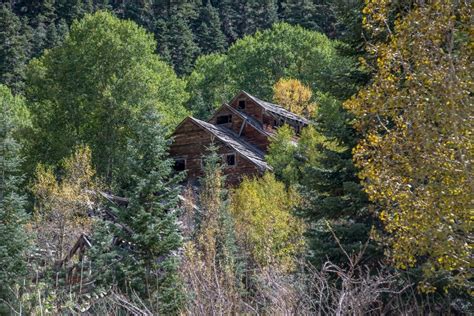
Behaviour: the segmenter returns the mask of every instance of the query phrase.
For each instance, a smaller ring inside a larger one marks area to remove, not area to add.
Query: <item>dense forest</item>
[[[473,110],[472,101],[472,1],[364,0],[139,0],[0,0],[0,315],[96,314],[101,315],[178,315],[267,314],[285,315],[474,314],[472,295]],[[176,172],[169,150],[173,131],[187,115],[204,120],[239,91],[245,91],[305,118],[310,124],[299,132],[284,124],[273,134],[265,159],[272,169],[259,177],[246,177],[236,186],[226,184],[225,166],[216,147],[210,145],[202,159],[202,176],[194,187],[186,183],[186,172]]]

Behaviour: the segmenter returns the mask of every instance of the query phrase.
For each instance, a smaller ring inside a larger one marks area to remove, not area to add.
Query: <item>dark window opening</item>
[[[226,164],[229,166],[234,166],[235,164],[235,154],[227,154],[226,157]]]
[[[232,121],[232,115],[226,115],[222,116],[218,116],[216,120],[216,122],[219,126],[219,124],[224,124],[231,123]]]
[[[186,167],[186,160],[184,159],[175,159],[174,168],[175,171],[184,171]]]
[[[245,109],[246,103],[246,101],[244,100],[239,100],[239,101],[238,105],[239,109]]]

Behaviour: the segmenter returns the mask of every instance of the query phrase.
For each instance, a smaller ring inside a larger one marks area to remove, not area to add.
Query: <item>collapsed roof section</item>
[[[259,105],[268,112],[279,117],[296,122],[303,125],[309,125],[310,121],[285,109],[279,105],[258,99],[258,98],[242,90],[233,99],[230,103],[233,103],[237,99],[243,96],[247,97]]]
[[[259,170],[263,172],[267,170],[272,170],[271,166],[265,162],[264,153],[260,150],[254,146],[238,137],[239,136],[230,130],[220,126],[211,124],[192,117],[189,117],[184,121],[189,120],[193,122],[193,123],[214,136],[223,143],[233,149],[243,157],[253,163]]]

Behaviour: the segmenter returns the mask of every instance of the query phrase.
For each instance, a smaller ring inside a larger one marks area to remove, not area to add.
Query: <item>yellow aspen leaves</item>
[[[472,7],[466,1],[433,1],[427,2],[411,1],[406,12],[400,14],[394,29],[388,30],[389,1],[366,0],[365,21],[368,31],[379,32],[383,27],[388,37],[386,41],[372,45],[376,69],[371,84],[345,103],[345,107],[356,115],[355,127],[365,136],[354,149],[354,160],[360,171],[359,175],[371,200],[380,208],[379,217],[385,225],[390,256],[395,266],[403,269],[415,266],[422,268],[426,280],[418,286],[425,291],[432,291],[437,287],[436,278],[443,277],[449,285],[468,289],[472,278],[472,242],[473,238],[472,211],[474,181],[472,168],[474,148],[473,125],[474,112],[472,102],[473,81],[471,59],[474,49],[469,44]]]
[[[291,112],[307,117],[310,117],[315,114],[316,110],[316,105],[311,102],[312,94],[311,88],[307,87],[298,80],[294,79],[287,79],[281,78],[273,87],[273,101]]]

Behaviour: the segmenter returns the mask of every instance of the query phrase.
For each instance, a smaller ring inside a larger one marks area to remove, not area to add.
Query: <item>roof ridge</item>
[[[198,119],[191,116],[189,118],[196,123],[211,133],[223,142],[230,146],[246,159],[249,160],[262,170],[273,169],[267,163],[264,158],[265,155],[264,152],[259,149],[246,141],[238,137],[238,135],[232,131],[204,121]],[[223,134],[225,135],[219,135],[217,131]],[[231,138],[226,140],[225,137]]]
[[[252,95],[244,90],[242,90],[231,100],[233,101],[238,95],[242,93],[246,95],[265,109],[278,115],[284,116],[292,120],[299,121],[305,124],[310,124],[309,120],[286,109],[280,105],[276,104],[263,100],[260,99],[255,96]]]

